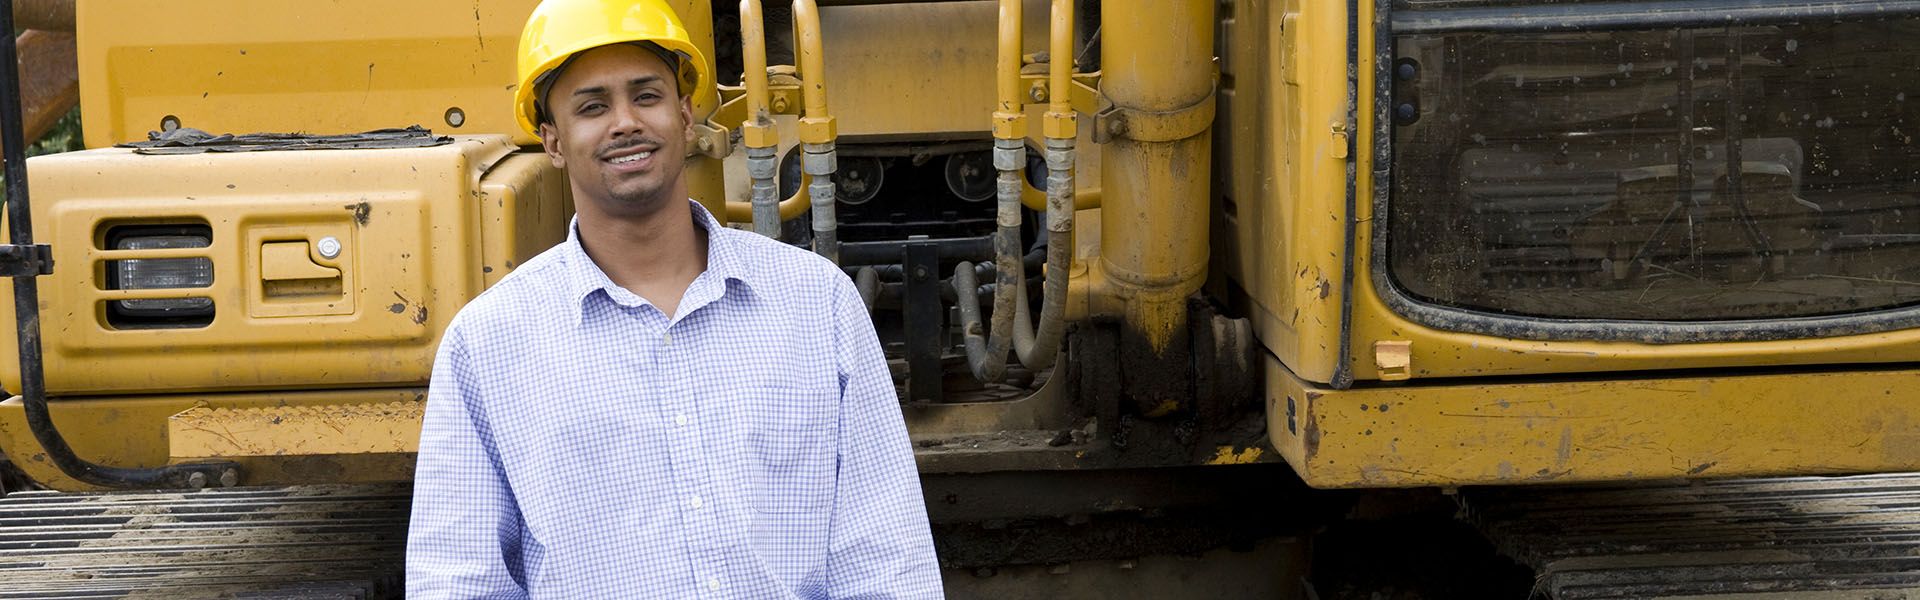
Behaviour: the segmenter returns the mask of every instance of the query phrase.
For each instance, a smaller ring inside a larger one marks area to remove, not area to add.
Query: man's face
[[[659,55],[631,44],[616,44],[587,50],[566,67],[547,92],[547,107],[553,122],[540,125],[543,146],[556,167],[566,168],[578,200],[592,202],[601,212],[618,217],[649,214],[674,201],[686,201],[680,180],[688,146],[692,138],[690,101],[678,95],[675,76]]]

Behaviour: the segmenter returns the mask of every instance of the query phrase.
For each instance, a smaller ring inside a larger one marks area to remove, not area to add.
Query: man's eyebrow
[[[663,78],[657,75],[648,75],[630,80],[627,84],[630,87],[638,87],[662,82]],[[592,86],[578,89],[573,92],[572,96],[576,97],[598,95],[603,95],[608,92],[607,88],[603,86]]]

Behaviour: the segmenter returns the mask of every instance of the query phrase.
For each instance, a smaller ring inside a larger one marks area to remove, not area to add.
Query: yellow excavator
[[[842,264],[869,307],[894,371],[951,592],[984,597],[1920,598],[1920,449],[1920,14],[1920,1],[1824,0],[672,0],[721,85],[694,91],[697,143],[686,173],[694,198],[732,225],[814,250]],[[397,596],[408,502],[459,502],[407,493],[431,358],[445,326],[465,301],[563,237],[572,208],[564,178],[512,120],[515,43],[535,0],[79,0],[0,0],[0,16],[22,34],[0,46],[8,236],[0,260],[19,343],[0,345],[0,441],[13,491],[0,504],[0,597],[107,597],[159,593],[236,597]],[[76,103],[86,149],[25,158],[25,145]]]

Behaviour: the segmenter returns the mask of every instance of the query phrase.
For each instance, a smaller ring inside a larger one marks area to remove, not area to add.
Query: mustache
[[[612,153],[639,146],[651,145],[655,147],[661,146],[662,142],[656,139],[647,137],[632,137],[603,146],[597,152],[596,156],[602,158]]]

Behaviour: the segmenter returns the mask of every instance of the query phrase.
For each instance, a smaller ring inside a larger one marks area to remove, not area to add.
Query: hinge
[[[53,270],[53,262],[50,245],[41,244],[26,245],[6,244],[0,246],[0,276],[11,277],[28,277],[51,274]]]

